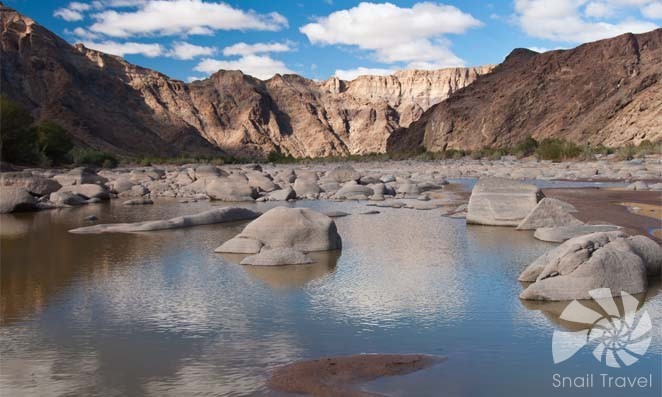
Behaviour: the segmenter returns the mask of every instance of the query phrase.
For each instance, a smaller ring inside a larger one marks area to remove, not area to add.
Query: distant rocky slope
[[[320,82],[293,75],[277,75],[265,81],[234,71],[219,71],[207,79],[188,84],[157,72],[130,64],[122,59],[77,45],[73,46],[30,19],[2,5],[1,72],[2,94],[30,109],[36,117],[55,120],[70,131],[79,144],[125,155],[170,155],[200,153],[210,154],[223,152],[242,157],[261,157],[275,151],[296,157],[359,154],[385,151],[387,138],[396,129],[407,126],[429,108],[491,70],[492,66],[446,69],[431,71],[403,71],[390,76],[363,76],[349,82],[334,78]]]
[[[448,99],[432,107],[406,129],[400,129],[388,137],[388,151],[413,151],[421,146],[432,151],[451,149],[479,149],[487,146],[498,147],[513,145],[530,135],[538,139],[550,137],[564,138],[578,143],[603,144],[607,146],[620,146],[630,143],[636,144],[646,139],[656,142],[662,139],[662,28],[643,34],[626,34],[609,39],[582,45],[574,49],[553,51],[540,54],[526,49],[516,49],[491,73],[451,95]]]

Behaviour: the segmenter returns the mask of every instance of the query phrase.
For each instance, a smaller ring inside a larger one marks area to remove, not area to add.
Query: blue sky
[[[662,25],[662,0],[513,0],[425,2],[417,1],[367,2],[344,0],[278,0],[274,1],[244,0],[79,0],[4,0],[5,4],[18,10],[72,43],[82,42],[89,47],[123,56],[130,62],[160,71],[174,78],[185,80],[205,77],[219,69],[240,69],[259,78],[267,78],[276,73],[294,72],[310,78],[325,79],[335,75],[348,80],[360,74],[385,74],[394,70],[411,68],[426,69],[499,63],[513,48],[524,47],[539,50],[574,47],[578,44],[624,33],[649,31]]]

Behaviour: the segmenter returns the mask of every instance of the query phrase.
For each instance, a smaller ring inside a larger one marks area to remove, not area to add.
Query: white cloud
[[[367,75],[372,75],[385,76],[393,74],[395,71],[395,69],[378,68],[373,68],[360,67],[353,69],[339,69],[335,70],[334,75],[340,79],[345,80],[353,80],[360,76]]]
[[[205,77],[194,76],[190,76],[186,78],[187,82],[199,81],[205,79]]]
[[[288,26],[286,18],[278,13],[259,14],[252,11],[245,11],[224,3],[208,2],[201,0],[154,0],[138,4],[136,9],[125,11],[107,10],[93,15],[96,21],[90,28],[92,31],[115,37],[129,37],[135,35],[153,35],[206,34],[215,30],[257,30],[276,31]]]
[[[642,8],[642,13],[645,17],[653,19],[662,19],[662,1],[657,1],[651,3]]]
[[[87,11],[93,7],[89,4],[78,2],[70,2],[67,8],[71,9],[72,10],[79,11],[84,12],[82,11]]]
[[[172,48],[167,55],[176,59],[185,60],[190,60],[202,56],[210,56],[216,53],[217,49],[214,47],[200,46],[192,44],[185,42],[174,42]]]
[[[123,57],[128,54],[139,54],[148,57],[155,57],[163,55],[165,52],[163,48],[160,44],[151,44],[131,42],[126,42],[122,43],[114,41],[92,42],[88,42],[84,41],[83,44],[87,47],[98,51]]]
[[[481,26],[481,22],[453,6],[426,2],[414,4],[411,8],[402,8],[390,3],[377,4],[373,3],[361,3],[353,8],[334,12],[300,28],[301,32],[306,35],[312,44],[329,45],[337,44],[356,46],[361,49],[370,51],[376,60],[385,63],[408,62],[408,63],[431,62],[440,65],[453,66],[462,65],[463,61],[452,53],[449,42],[443,39],[444,34],[461,34],[471,28]]]
[[[582,0],[556,0],[552,2],[545,0],[515,0],[516,19],[521,28],[530,36],[558,41],[575,43],[593,41],[611,37],[628,32],[635,33],[641,33],[655,29],[658,26],[651,22],[628,17],[616,22],[602,19],[606,14],[611,15],[616,9],[639,8],[651,0],[611,0],[603,1],[600,6],[590,6],[597,3],[590,3],[584,7],[586,2]],[[592,19],[586,19],[581,15],[590,15]]]
[[[223,55],[228,56],[243,56],[255,54],[260,54],[276,52],[288,52],[294,50],[289,43],[259,43],[249,44],[242,42],[223,48]]]
[[[78,11],[66,8],[61,8],[54,11],[53,15],[60,18],[65,20],[66,21],[71,22],[83,20],[84,17],[82,13]]]
[[[194,69],[196,71],[209,74],[214,73],[221,69],[226,70],[240,70],[244,73],[264,80],[270,78],[277,73],[282,74],[293,73],[283,62],[274,59],[268,56],[260,55],[247,55],[235,60],[219,60],[207,58],[202,60]]]
[[[77,27],[71,31],[65,30],[65,33],[72,34],[78,37],[79,38],[90,41],[95,40],[99,38],[99,35],[96,34],[91,32],[86,29],[81,27]]]

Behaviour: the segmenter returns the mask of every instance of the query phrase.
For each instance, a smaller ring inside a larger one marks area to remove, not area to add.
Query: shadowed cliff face
[[[662,139],[662,28],[643,34],[626,34],[610,39],[582,45],[574,49],[553,51],[540,54],[524,49],[516,49],[491,73],[480,78],[472,84],[456,92],[443,102],[431,108],[408,128],[399,130],[388,138],[388,151],[413,150],[422,145],[428,150],[437,151],[449,148],[462,149],[477,149],[487,146],[499,147],[517,144],[529,134],[537,139],[552,137],[564,138],[578,143],[603,144],[609,146],[619,146],[629,143],[637,144],[645,139],[653,141]]]
[[[118,57],[104,54],[80,45],[72,46],[32,20],[6,7],[2,7],[2,93],[31,110],[36,117],[55,120],[72,132],[79,144],[126,155],[150,154],[155,155],[225,152],[240,157],[262,157],[275,150],[296,157],[373,153],[386,151],[386,141],[392,131],[408,125],[430,107],[471,82],[478,76],[491,70],[492,66],[421,71],[402,71],[390,76],[363,76],[349,82],[333,78],[321,83],[295,75],[276,76],[264,82],[236,71],[220,71],[207,79],[188,84],[131,64]]]

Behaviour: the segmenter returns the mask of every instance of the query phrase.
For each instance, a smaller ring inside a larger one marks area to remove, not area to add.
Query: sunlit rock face
[[[234,71],[219,71],[206,79],[188,84],[154,71],[130,64],[121,58],[89,49],[81,44],[72,46],[31,19],[3,6],[2,17],[1,55],[3,60],[1,79],[4,94],[40,117],[55,120],[72,133],[78,143],[119,154],[134,155],[149,154],[158,156],[196,153],[215,154],[227,153],[237,157],[264,157],[273,151],[299,158],[384,152],[391,132],[416,120],[429,107],[491,70],[491,66],[472,68],[454,68],[429,71],[402,71],[390,76],[362,76],[352,81],[345,81],[334,78],[321,82],[294,75],[277,75],[265,81]]]

